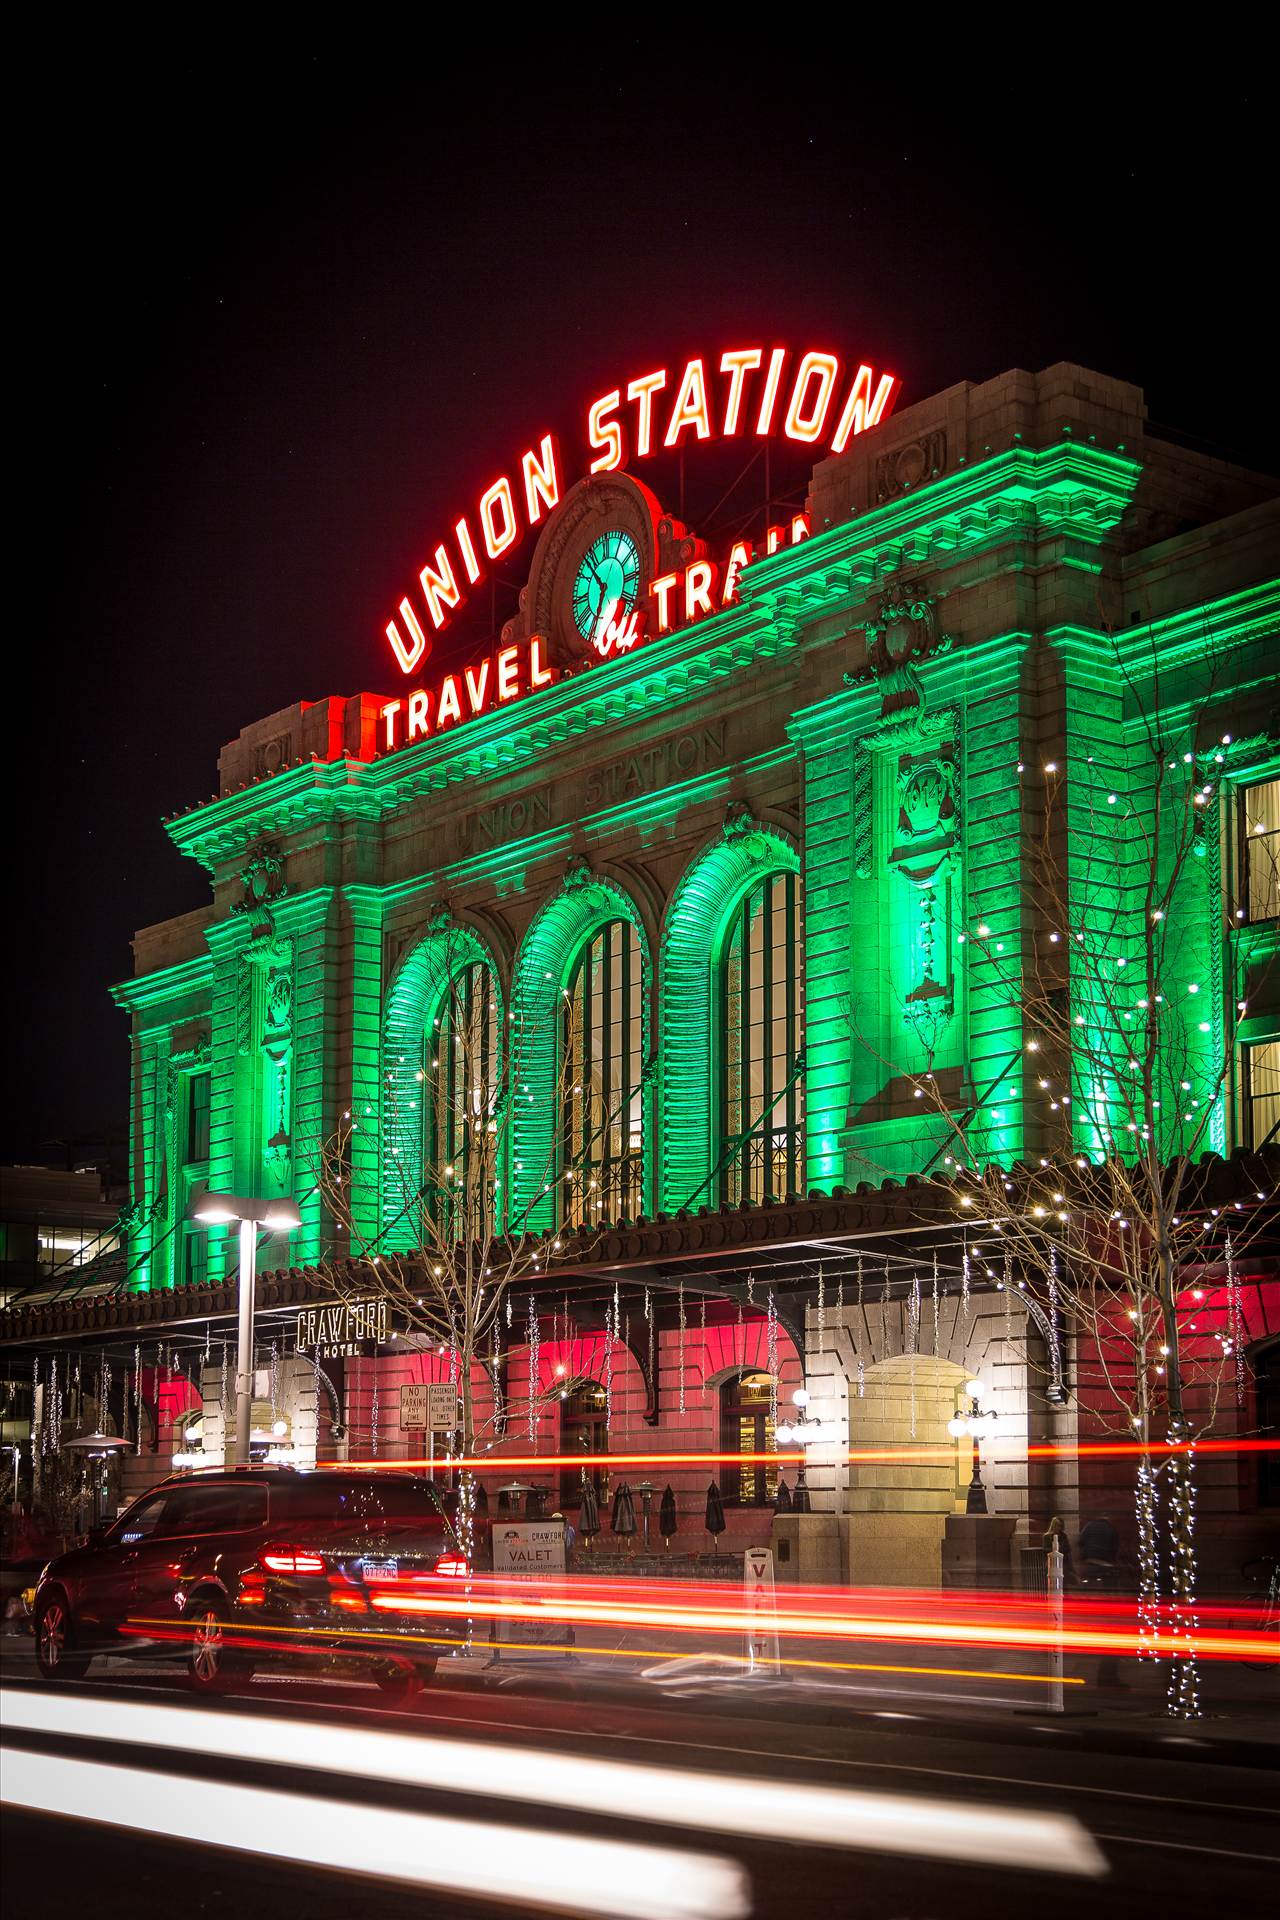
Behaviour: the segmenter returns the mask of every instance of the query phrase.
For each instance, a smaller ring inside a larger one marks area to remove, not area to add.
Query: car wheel
[[[43,1598],[35,1613],[35,1645],[38,1670],[44,1679],[52,1681],[72,1681],[84,1678],[91,1656],[75,1651],[74,1630],[68,1603],[61,1593],[56,1592]]]
[[[232,1651],[228,1631],[228,1614],[225,1605],[215,1597],[195,1601],[188,1615],[191,1631],[191,1642],[188,1660],[188,1679],[193,1692],[210,1695],[225,1693],[250,1676],[247,1660]]]
[[[434,1676],[436,1664],[434,1660],[420,1663],[389,1661],[375,1667],[374,1676],[379,1689],[393,1699],[406,1703],[420,1694],[424,1686]]]

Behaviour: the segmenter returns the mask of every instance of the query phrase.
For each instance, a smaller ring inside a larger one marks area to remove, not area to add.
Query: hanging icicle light
[[[1227,1308],[1228,1338],[1234,1363],[1236,1407],[1243,1410],[1246,1402],[1246,1382],[1245,1359],[1246,1330],[1244,1322],[1242,1293],[1231,1234],[1227,1234],[1225,1242],[1225,1258],[1227,1282]]]
[[[528,1298],[527,1322],[528,1377],[527,1414],[528,1435],[531,1445],[536,1444],[538,1427],[537,1408],[537,1396],[540,1358],[539,1325],[535,1299],[531,1292]],[[606,1346],[608,1343],[608,1334],[606,1326]]]
[[[644,1316],[647,1328],[648,1376],[651,1390],[656,1394],[656,1329],[651,1289],[646,1286],[644,1293]]]
[[[686,1327],[684,1281],[681,1277],[678,1286],[678,1398],[679,1413],[683,1416],[686,1410],[685,1391],[685,1337]]]

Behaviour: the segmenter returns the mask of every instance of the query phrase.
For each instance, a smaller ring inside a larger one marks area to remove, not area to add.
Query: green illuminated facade
[[[617,1059],[643,1061],[621,1104],[641,1142],[643,1214],[777,1193],[784,1167],[824,1192],[935,1165],[949,1131],[915,1096],[927,1068],[952,1113],[970,1114],[973,1157],[1008,1161],[1044,1153],[1071,1124],[1076,1148],[1093,1152],[1096,1101],[1056,1115],[1024,1079],[1025,1013],[1015,973],[1057,913],[1035,882],[1047,782],[1065,799],[1064,858],[1075,895],[1060,912],[1126,949],[1143,911],[1143,858],[1100,861],[1096,814],[1113,790],[1142,822],[1154,801],[1143,785],[1145,728],[1202,720],[1231,739],[1207,803],[1177,937],[1196,996],[1186,1018],[1186,1058],[1207,1074],[1240,999],[1248,1010],[1214,1120],[1213,1145],[1259,1144],[1280,1112],[1280,980],[1276,913],[1254,845],[1278,848],[1280,605],[1276,484],[1149,434],[1139,390],[1068,365],[953,389],[901,411],[813,471],[808,538],[746,568],[737,605],[589,665],[580,642],[581,560],[605,536],[651,580],[670,564],[671,524],[625,474],[603,475],[570,491],[541,533],[512,641],[547,635],[559,680],[430,738],[379,753],[381,695],[320,699],[251,724],[221,755],[219,796],[166,824],[175,846],[210,874],[208,909],[138,934],[135,978],[116,992],[132,1023],[133,1279],[142,1290],[225,1273],[229,1243],[182,1225],[193,1184],[296,1197],[303,1231],[262,1259],[299,1266],[333,1248],[314,1182],[321,1141],[353,1115],[352,1178],[364,1243],[403,1244],[390,1158],[424,1159],[424,1108],[411,1091],[452,968],[491,968],[498,1030],[528,1034],[529,1097],[505,1177],[516,1202],[539,1227],[559,1225],[560,1184],[530,1188],[559,1150],[557,1008],[602,928],[639,961]],[[1168,1153],[1184,1142],[1170,1114]]]

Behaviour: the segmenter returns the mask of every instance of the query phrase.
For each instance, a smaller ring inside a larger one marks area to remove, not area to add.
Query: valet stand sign
[[[746,1674],[750,1676],[781,1677],[781,1668],[776,1606],[773,1553],[770,1547],[751,1547],[744,1551],[744,1609],[746,1628]]]

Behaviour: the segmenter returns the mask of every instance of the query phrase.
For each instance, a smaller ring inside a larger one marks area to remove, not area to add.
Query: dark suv
[[[47,1680],[82,1678],[95,1652],[138,1650],[184,1660],[192,1687],[199,1692],[227,1691],[259,1669],[282,1666],[358,1670],[390,1692],[412,1692],[434,1672],[440,1650],[463,1639],[468,1623],[455,1606],[468,1595],[470,1570],[454,1524],[456,1497],[409,1473],[250,1468],[167,1480],[134,1503],[108,1529],[45,1566],[35,1591],[34,1624],[38,1667]],[[473,1557],[488,1562],[488,1522],[477,1521]]]

